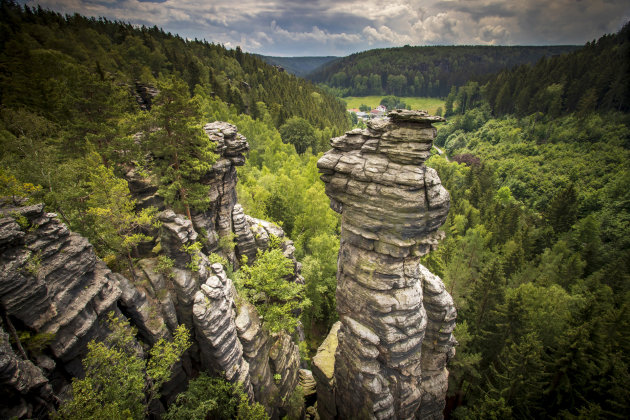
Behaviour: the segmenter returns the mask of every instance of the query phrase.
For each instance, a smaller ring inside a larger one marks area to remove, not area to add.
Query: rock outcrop
[[[430,123],[443,119],[430,116],[424,112],[399,110],[389,113],[389,119],[371,121],[366,130],[357,129],[331,140],[332,149],[319,160],[318,167],[333,209],[342,215],[342,228],[338,267],[337,306],[341,323],[334,363],[334,386],[336,415],[340,418],[408,419],[415,418],[440,418],[444,403],[447,380],[446,361],[454,355],[454,337],[455,309],[440,280],[421,265],[419,258],[435,248],[442,234],[438,229],[445,221],[449,207],[449,194],[442,186],[435,170],[423,165],[429,154],[436,131]],[[334,413],[327,396],[318,405],[322,418],[330,418]],[[315,371],[315,377],[330,382]]]
[[[236,166],[243,164],[248,143],[232,124],[216,122],[203,127],[209,137],[215,143],[219,158],[202,182],[209,186],[212,204],[207,211],[193,213],[193,221],[165,207],[152,179],[128,168],[126,176],[132,193],[140,208],[155,206],[161,210],[158,216],[160,227],[150,234],[157,238],[144,244],[138,251],[139,259],[125,276],[113,272],[97,257],[87,239],[71,232],[54,214],[44,212],[43,205],[9,208],[0,208],[0,312],[3,328],[13,323],[22,331],[51,336],[51,341],[40,356],[21,354],[8,342],[6,333],[0,329],[0,393],[11,396],[12,403],[0,403],[0,417],[27,417],[45,415],[57,402],[54,392],[65,392],[71,376],[82,377],[81,361],[87,353],[87,343],[93,339],[102,340],[109,334],[105,320],[109,312],[126,316],[137,329],[139,339],[150,346],[163,338],[170,339],[178,325],[186,325],[193,336],[193,344],[174,368],[172,378],[161,390],[162,402],[171,403],[178,392],[184,391],[188,379],[204,370],[240,384],[250,398],[262,402],[273,419],[282,416],[299,379],[300,361],[299,348],[291,337],[284,333],[269,335],[264,329],[255,307],[241,300],[224,266],[217,263],[217,253],[237,269],[242,256],[246,256],[250,264],[255,261],[258,251],[267,249],[273,235],[282,238],[281,248],[295,268],[285,281],[303,282],[293,245],[277,225],[246,216],[236,199]]]
[[[236,189],[237,179],[236,167],[244,164],[245,158],[243,154],[249,150],[249,145],[245,137],[238,133],[236,126],[225,122],[217,122],[207,124],[203,127],[210,140],[216,144],[215,151],[219,156],[212,169],[200,182],[210,187],[209,193],[211,205],[206,211],[193,213],[193,222],[196,229],[205,235],[205,249],[209,252],[215,252],[219,245],[219,238],[230,238],[233,234],[232,214],[237,201]],[[223,250],[230,263],[237,263],[232,250]]]
[[[45,373],[50,377],[53,370],[62,369],[61,374],[80,377],[82,373],[81,359],[87,354],[87,344],[91,339],[103,339],[109,332],[103,327],[108,312],[120,313],[116,304],[121,296],[121,291],[113,274],[95,254],[92,247],[86,239],[72,232],[51,213],[45,213],[42,204],[30,206],[0,209],[0,304],[3,315],[3,324],[17,325],[21,330],[40,337],[48,337],[50,341],[42,355],[29,355],[39,366],[25,358],[26,354],[17,356],[5,340],[6,336],[3,332],[0,338],[0,386],[3,395],[8,397],[16,393],[20,398],[11,398],[1,407],[17,416],[28,415],[50,397],[52,392]]]
[[[30,361],[17,356],[9,343],[9,336],[4,330],[0,329],[0,385],[3,389],[3,399],[12,399],[13,403],[11,407],[0,407],[0,418],[19,418],[26,417],[30,418],[41,413],[34,412],[38,409],[47,411],[51,406],[53,402],[51,386],[40,368]],[[27,400],[39,402],[35,406]]]
[[[253,392],[250,380],[249,364],[244,359],[242,345],[238,338],[236,324],[236,310],[234,302],[235,293],[233,284],[226,274],[221,264],[216,263],[211,266],[212,273],[202,285],[200,290],[195,294],[193,310],[193,316],[197,340],[200,349],[202,365],[206,370],[216,375],[225,376],[230,382],[242,384],[244,391],[253,399]]]
[[[109,269],[95,254],[87,239],[69,231],[52,213],[45,213],[41,204],[27,207],[0,209],[0,235],[2,242],[0,249],[0,302],[7,314],[31,331],[49,334],[53,339],[49,347],[52,355],[62,361],[67,372],[75,377],[82,374],[81,359],[85,354],[86,344],[94,338],[102,338],[103,330],[99,323],[109,311],[117,311],[116,303],[122,294]]]
[[[337,413],[335,398],[335,384],[334,379],[335,356],[338,344],[338,332],[341,325],[341,321],[337,321],[332,327],[328,335],[319,348],[312,361],[312,369],[313,376],[316,382],[317,402],[319,416],[323,420],[331,420],[335,418]]]

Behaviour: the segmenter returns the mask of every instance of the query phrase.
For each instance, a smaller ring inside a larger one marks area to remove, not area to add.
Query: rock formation
[[[334,387],[335,407],[328,401],[317,402],[321,418],[332,418],[335,409],[338,418],[407,419],[415,418],[441,418],[448,376],[445,366],[448,359],[454,355],[454,337],[455,309],[440,280],[421,265],[419,259],[435,247],[442,234],[437,230],[445,221],[449,207],[449,194],[442,186],[435,170],[425,166],[436,132],[431,123],[443,118],[430,116],[424,112],[399,110],[390,113],[388,119],[370,121],[366,130],[355,129],[331,141],[332,148],[319,160],[318,167],[333,209],[342,215],[342,228],[337,277],[337,307],[341,322],[334,362]],[[321,368],[314,373],[320,387],[320,380],[330,381],[330,375]]]
[[[55,393],[64,392],[69,383],[68,378],[82,375],[81,361],[87,352],[87,343],[93,339],[100,340],[109,334],[104,322],[109,312],[126,316],[138,330],[138,339],[151,346],[161,338],[170,338],[178,325],[183,324],[193,333],[193,344],[175,368],[171,380],[160,390],[165,402],[169,403],[199,371],[207,371],[240,383],[251,398],[264,403],[273,419],[282,416],[299,379],[300,359],[298,347],[290,336],[284,333],[269,335],[264,329],[255,307],[241,300],[224,267],[208,256],[215,251],[237,267],[243,255],[252,263],[260,250],[267,249],[272,235],[284,238],[284,232],[274,224],[247,216],[236,200],[236,166],[244,163],[243,152],[248,151],[248,143],[232,124],[216,122],[203,127],[209,138],[217,144],[218,160],[202,181],[209,185],[212,204],[208,210],[194,213],[192,221],[165,207],[154,183],[129,167],[126,174],[131,192],[141,208],[153,205],[162,211],[157,216],[162,225],[154,233],[158,239],[141,245],[135,269],[124,276],[113,272],[97,257],[87,239],[73,233],[52,213],[45,213],[42,205],[0,209],[0,313],[3,327],[0,331],[0,392],[12,400],[0,403],[0,417],[42,417],[57,403]],[[22,331],[50,335],[51,341],[40,355],[20,354],[7,338],[10,323]],[[303,282],[292,241],[286,240],[281,244],[285,257],[292,261],[294,269],[287,281]],[[160,257],[169,257],[173,267],[161,265]],[[220,246],[222,237],[236,246]],[[204,244],[201,250],[190,246],[198,242]]]
[[[98,338],[102,330],[98,322],[103,315],[114,309],[121,293],[116,283],[111,277],[112,273],[94,253],[92,247],[86,239],[70,231],[51,213],[44,213],[42,204],[26,207],[0,209],[0,220],[2,243],[0,258],[2,269],[0,276],[0,301],[5,311],[26,327],[39,333],[46,333],[55,337],[49,346],[52,354],[63,362],[67,372],[77,377],[82,371],[80,361],[85,354],[85,346],[92,338]],[[20,226],[17,219],[29,225]]]
[[[249,365],[243,357],[243,348],[238,338],[235,320],[234,289],[231,281],[226,275],[221,264],[216,263],[211,266],[212,274],[201,286],[201,290],[197,291],[194,299],[193,316],[198,344],[200,348],[202,364],[208,371],[216,375],[223,375],[230,381],[234,383],[241,383],[245,392],[253,398],[253,392],[250,380]]]
[[[231,237],[233,230],[232,212],[237,202],[236,188],[237,178],[236,167],[244,164],[245,160],[243,153],[249,150],[249,145],[244,136],[238,133],[234,125],[218,121],[204,125],[204,130],[211,141],[215,142],[216,146],[215,151],[219,156],[212,169],[200,182],[210,186],[210,194],[211,204],[208,210],[194,213],[193,218],[194,227],[200,232],[205,232],[206,250],[213,252],[217,249],[219,238],[224,237]],[[231,263],[237,263],[232,250],[225,250],[226,256]]]
[[[93,248],[86,239],[70,231],[51,213],[45,213],[42,204],[30,206],[0,209],[0,305],[3,315],[3,324],[18,325],[20,329],[51,338],[45,354],[35,359],[39,366],[35,366],[30,360],[17,357],[5,343],[3,332],[0,368],[0,385],[3,396],[22,395],[36,390],[40,395],[36,394],[29,399],[7,399],[8,406],[0,407],[14,413],[29,413],[43,403],[41,392],[50,393],[48,379],[43,375],[56,368],[64,370],[66,375],[81,376],[82,372],[81,360],[87,354],[87,344],[90,340],[104,338],[108,331],[102,327],[109,311],[120,314],[116,304],[121,295],[121,291],[112,273],[94,253]]]

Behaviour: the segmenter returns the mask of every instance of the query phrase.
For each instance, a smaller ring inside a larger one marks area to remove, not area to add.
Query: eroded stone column
[[[442,186],[435,170],[423,164],[429,156],[436,130],[431,124],[444,119],[419,111],[398,110],[390,113],[388,119],[371,121],[366,130],[352,130],[345,135],[331,140],[332,149],[319,160],[318,165],[333,209],[342,214],[342,228],[337,277],[337,307],[341,322],[335,359],[335,394],[338,418],[410,419],[440,417],[444,402],[447,380],[446,362],[454,353],[452,332],[454,327],[455,311],[452,300],[438,278],[420,264],[419,259],[435,247],[442,234],[438,229],[445,221],[449,207],[449,194]]]

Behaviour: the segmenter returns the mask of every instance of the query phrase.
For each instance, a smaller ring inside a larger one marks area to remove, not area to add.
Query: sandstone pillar
[[[399,110],[389,113],[389,119],[371,121],[366,130],[352,130],[345,135],[331,140],[332,149],[319,160],[318,165],[333,209],[342,215],[341,245],[338,262],[337,306],[341,323],[334,365],[335,398],[338,418],[408,419],[413,418],[441,418],[447,382],[446,362],[454,353],[453,331],[455,319],[455,311],[452,300],[439,279],[420,264],[419,258],[435,247],[442,233],[437,230],[445,221],[449,207],[449,194],[442,186],[436,172],[423,164],[429,155],[436,130],[431,124],[442,119],[423,112]]]

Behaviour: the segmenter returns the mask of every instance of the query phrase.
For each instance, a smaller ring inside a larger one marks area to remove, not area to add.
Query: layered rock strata
[[[338,418],[410,419],[439,417],[444,403],[447,373],[445,363],[455,354],[453,334],[455,311],[452,300],[441,286],[441,281],[422,266],[418,260],[436,246],[441,234],[437,229],[444,223],[449,209],[449,194],[442,186],[436,171],[423,164],[428,157],[437,130],[430,124],[443,119],[430,116],[424,112],[398,110],[389,114],[389,119],[371,121],[365,130],[354,130],[331,140],[332,148],[317,162],[333,209],[342,215],[342,230],[338,266],[337,307],[341,323],[334,365],[335,407]],[[317,402],[322,417],[328,418],[335,414],[329,404]]]
[[[54,357],[62,361],[67,372],[73,376],[80,376],[82,372],[81,359],[86,353],[86,345],[90,340],[103,337],[107,332],[100,326],[109,311],[119,313],[116,304],[122,293],[108,268],[95,254],[92,247],[86,239],[72,232],[51,213],[44,212],[42,204],[25,207],[0,209],[0,302],[7,314],[26,328],[36,333],[46,333],[54,338],[48,348]]]
[[[55,401],[48,378],[54,376],[82,376],[81,360],[87,354],[87,343],[93,339],[102,339],[109,333],[103,326],[110,311],[120,315],[116,304],[122,295],[115,276],[95,254],[92,247],[86,239],[72,232],[51,213],[46,213],[40,205],[0,209],[0,308],[3,320],[3,327],[28,332],[33,336],[48,337],[50,341],[41,354],[15,353],[6,339],[5,333],[0,331],[0,393],[6,398],[1,406],[2,417],[27,417],[43,415],[35,412],[38,408],[47,412]]]
[[[295,270],[286,280],[303,282],[294,253],[295,249],[282,230],[274,224],[246,216],[236,201],[236,166],[243,163],[248,144],[232,124],[217,122],[204,126],[209,138],[217,143],[218,160],[203,180],[210,188],[213,204],[206,212],[193,214],[193,221],[166,208],[151,179],[143,177],[132,168],[127,173],[130,189],[139,207],[155,206],[163,210],[157,215],[162,226],[153,234],[160,239],[144,244],[134,270],[127,277],[110,271],[95,254],[87,239],[73,233],[51,213],[44,212],[43,205],[0,209],[0,315],[9,321],[2,321],[3,329],[11,320],[22,332],[49,333],[53,340],[40,355],[21,355],[5,340],[6,336],[0,330],[0,393],[11,396],[12,403],[1,402],[0,417],[30,417],[51,410],[48,399],[56,400],[50,393],[49,378],[54,378],[54,392],[63,392],[72,376],[82,376],[81,360],[87,352],[87,344],[91,339],[102,340],[109,334],[105,323],[107,313],[123,314],[137,327],[139,339],[150,346],[162,338],[170,339],[178,325],[185,324],[193,335],[193,344],[173,370],[173,378],[160,390],[164,401],[169,402],[184,389],[188,379],[205,370],[242,384],[247,394],[266,405],[273,419],[282,416],[299,379],[300,360],[298,347],[287,334],[270,335],[265,331],[255,308],[245,302],[235,305],[238,295],[222,266],[210,262],[208,252],[218,252],[235,264],[245,255],[252,264],[259,250],[267,250],[272,236],[283,238],[281,246],[285,256],[292,261]],[[218,247],[221,237],[235,238],[236,249],[225,251]],[[162,256],[172,259],[172,267],[163,264]],[[197,242],[205,244],[203,251],[191,246]]]
[[[13,400],[12,407],[0,407],[0,418],[21,418],[26,417],[31,418],[40,414],[39,410],[47,411],[52,407],[53,401],[52,389],[41,369],[29,360],[25,360],[16,355],[10,344],[8,334],[0,327],[0,384],[4,389],[2,393],[4,398]],[[27,400],[40,402],[35,406]]]
[[[201,290],[197,291],[194,298],[193,315],[197,340],[201,354],[202,365],[212,373],[226,377],[230,382],[242,384],[245,392],[253,399],[253,392],[250,380],[249,365],[243,357],[243,348],[237,334],[234,298],[235,293],[233,284],[226,275],[221,264],[216,263],[211,266],[212,274],[201,286]]]
[[[200,181],[210,187],[209,195],[211,204],[207,211],[197,212],[193,215],[193,222],[198,231],[205,233],[205,247],[207,251],[212,252],[216,250],[219,244],[219,237],[230,237],[233,232],[232,212],[237,202],[236,188],[237,180],[236,167],[244,164],[245,160],[243,153],[249,150],[249,145],[245,137],[238,133],[236,126],[225,122],[216,121],[216,122],[206,124],[203,128],[209,139],[216,144],[215,152],[220,156],[211,169],[212,170]],[[226,256],[232,263],[236,262],[232,251],[226,250]]]

